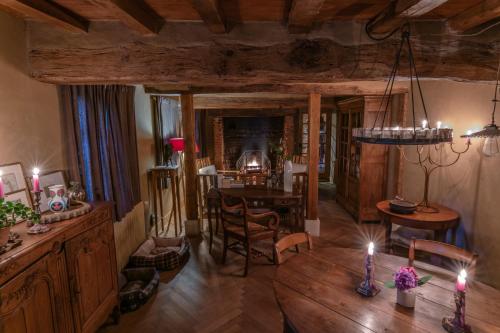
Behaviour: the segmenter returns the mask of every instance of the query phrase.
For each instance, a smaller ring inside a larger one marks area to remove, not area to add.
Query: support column
[[[308,101],[308,123],[309,128],[308,133],[308,183],[307,214],[307,218],[305,222],[305,229],[311,233],[312,235],[319,236],[318,201],[318,174],[319,152],[319,139],[320,125],[321,103],[321,95],[318,93],[310,93]]]
[[[198,225],[198,212],[196,192],[196,170],[195,161],[196,157],[195,148],[195,111],[193,105],[193,97],[192,93],[183,93],[181,96],[182,122],[185,143],[184,158],[184,166],[185,188],[186,234],[193,236],[200,234],[200,229]]]

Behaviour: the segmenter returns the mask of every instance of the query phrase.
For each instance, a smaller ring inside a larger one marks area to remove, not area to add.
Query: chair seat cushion
[[[250,237],[257,235],[261,236],[262,235],[267,235],[267,234],[271,235],[275,232],[274,231],[265,226],[258,224],[259,223],[248,222],[248,226],[249,236]],[[246,236],[245,235],[244,227],[239,225],[226,225],[226,230],[231,233],[236,234],[242,237]]]

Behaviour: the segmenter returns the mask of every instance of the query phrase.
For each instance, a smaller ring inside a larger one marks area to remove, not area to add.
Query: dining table
[[[384,253],[374,253],[375,281],[381,292],[372,297],[366,297],[357,293],[356,289],[364,278],[364,270],[365,250],[327,246],[317,246],[311,251],[305,250],[297,254],[290,254],[287,260],[277,268],[273,281],[275,296],[289,328],[297,332],[394,332],[398,333],[415,332],[446,332],[442,326],[443,317],[454,317],[455,308],[454,294],[459,266],[454,271],[417,261],[413,263],[419,276],[432,275],[430,281],[414,290],[417,294],[415,308],[407,308],[396,304],[396,290],[384,286],[385,282],[393,280],[393,274],[402,266],[408,266],[408,259]],[[466,321],[474,333],[489,333],[500,332],[500,291],[468,277],[466,293]]]

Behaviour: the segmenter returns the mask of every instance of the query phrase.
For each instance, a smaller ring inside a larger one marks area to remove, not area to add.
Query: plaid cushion
[[[153,253],[145,254],[141,249],[142,245],[129,259],[129,266],[134,267],[154,267],[159,270],[172,270],[178,267],[186,261],[189,255],[189,251],[190,245],[188,239],[184,237],[177,238],[177,243],[179,246],[157,254],[151,254]],[[165,244],[160,240],[159,242],[157,237],[154,241],[158,244]]]

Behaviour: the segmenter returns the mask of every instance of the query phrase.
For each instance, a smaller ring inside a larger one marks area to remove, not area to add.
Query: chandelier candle
[[[457,277],[456,290],[454,296],[456,308],[455,313],[453,318],[449,317],[443,318],[442,323],[443,328],[448,332],[453,333],[472,333],[470,326],[465,323],[465,306],[466,284],[467,273],[463,268]]]
[[[374,274],[374,262],[373,258],[374,254],[374,243],[370,242],[368,246],[368,252],[365,258],[365,275],[364,280],[359,286],[356,290],[358,293],[366,297],[372,297],[379,293],[380,289],[375,285]]]

